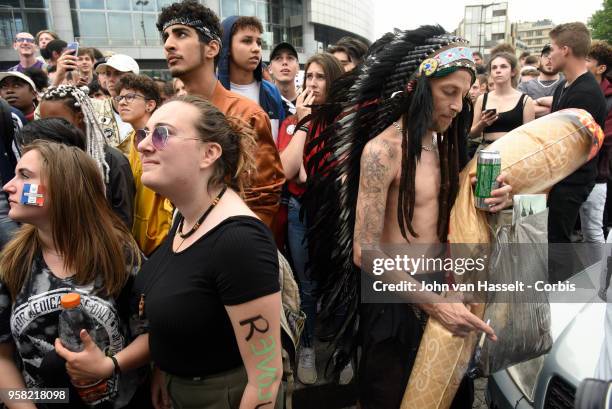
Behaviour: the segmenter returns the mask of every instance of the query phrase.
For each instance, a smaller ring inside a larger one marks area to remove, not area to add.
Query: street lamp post
[[[143,32],[144,42],[145,46],[147,46],[147,41],[145,28],[144,19],[144,6],[148,5],[150,1],[146,0],[137,0],[136,3],[137,7],[139,4],[141,7],[141,27]]]

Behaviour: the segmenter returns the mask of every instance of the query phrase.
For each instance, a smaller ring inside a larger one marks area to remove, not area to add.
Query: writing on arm
[[[241,404],[241,408],[273,408],[281,379],[282,361],[280,339],[280,295],[277,293],[237,306],[226,307],[233,324],[241,354],[243,358],[249,379],[249,383]]]

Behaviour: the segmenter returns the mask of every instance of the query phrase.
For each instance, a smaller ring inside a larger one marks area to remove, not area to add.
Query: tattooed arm
[[[383,231],[388,191],[401,163],[398,153],[389,143],[379,136],[366,144],[361,157],[359,189],[356,210],[356,216],[353,245],[354,254],[353,258],[356,265],[361,266],[362,246],[369,247],[378,246]]]
[[[360,169],[360,181],[357,204],[353,246],[355,264],[371,272],[371,266],[362,264],[362,249],[367,249],[372,257],[381,258],[388,257],[379,246],[385,223],[385,213],[389,188],[401,165],[399,149],[385,140],[381,134],[369,142],[362,153]],[[463,303],[459,302],[452,303],[433,292],[419,291],[409,291],[395,294],[404,297],[405,302],[416,303],[431,316],[435,317],[452,333],[459,336],[467,336],[470,331],[480,330],[485,331],[491,339],[496,339],[493,330],[486,324],[467,309]],[[386,283],[395,284],[405,281],[412,282],[417,288],[421,285],[410,275],[403,271],[387,271],[376,278]],[[397,224],[397,218],[392,221]]]
[[[281,304],[280,293],[275,293],[236,306],[225,306],[231,321],[240,351],[247,372],[248,380],[240,405],[240,409],[274,409],[282,375],[282,362],[280,332],[280,308]]]

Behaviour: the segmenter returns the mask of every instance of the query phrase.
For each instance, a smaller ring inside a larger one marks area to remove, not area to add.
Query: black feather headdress
[[[332,323],[338,315],[344,316],[343,322],[336,326],[334,341],[338,354],[333,368],[336,372],[344,366],[355,349],[359,325],[360,273],[353,262],[353,239],[360,170],[361,154],[366,143],[403,117],[401,181],[397,213],[402,235],[408,240],[408,232],[415,238],[418,234],[412,227],[415,198],[414,177],[417,163],[420,159],[423,135],[431,126],[433,111],[433,99],[428,79],[430,75],[445,74],[464,67],[473,71],[471,51],[465,61],[456,61],[450,66],[443,66],[444,59],[433,61],[434,69],[423,73],[431,64],[423,64],[446,50],[465,46],[465,40],[447,34],[441,26],[424,26],[414,30],[386,34],[372,45],[364,62],[351,73],[333,83],[325,106],[312,114],[310,130],[322,129],[317,135],[311,134],[306,149],[309,160],[307,164],[308,185],[302,201],[308,222],[309,269],[317,280],[322,309],[318,319]],[[466,144],[467,132],[471,122],[471,103],[465,97],[462,111],[455,119],[446,133],[437,137],[441,168],[441,182],[439,204],[438,236],[441,241],[446,241],[449,213],[458,189],[458,171],[467,161]]]

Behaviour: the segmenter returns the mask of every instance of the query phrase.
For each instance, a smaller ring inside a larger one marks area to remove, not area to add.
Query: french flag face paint
[[[45,199],[44,195],[45,193],[45,189],[43,185],[35,184],[24,184],[21,198],[20,203],[26,205],[39,206],[43,206]]]

